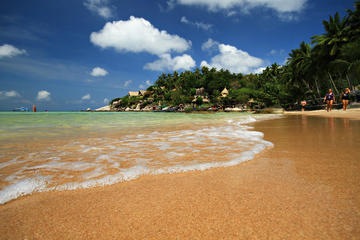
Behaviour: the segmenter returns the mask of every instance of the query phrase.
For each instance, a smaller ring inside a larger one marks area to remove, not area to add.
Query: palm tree
[[[316,53],[317,62],[320,67],[319,73],[323,72],[324,69],[327,69],[327,74],[329,78],[330,82],[334,89],[337,94],[339,94],[336,84],[330,71],[330,67],[329,63],[335,60],[340,51],[340,48],[349,41],[348,35],[347,18],[341,18],[338,12],[333,16],[335,17],[330,16],[328,21],[323,20],[323,24],[326,32],[322,35],[316,35],[312,37],[312,44],[315,44],[314,49]]]
[[[346,24],[347,26],[346,33],[351,41],[355,41],[355,40],[360,38],[360,1],[356,1],[354,5],[355,11],[353,11],[349,9],[347,10],[348,14],[348,16],[346,19]]]
[[[317,81],[314,77],[315,68],[314,67],[312,53],[312,49],[310,45],[304,42],[300,43],[300,48],[294,50],[289,54],[290,58],[288,59],[287,63],[293,70],[293,75],[292,82],[298,84],[303,85],[307,88],[307,92],[313,96],[313,98],[316,98],[313,90],[311,86],[315,83],[317,91],[320,96],[320,92],[319,90]]]
[[[355,41],[344,45],[341,49],[340,53],[338,58],[330,63],[330,66],[334,67],[335,69],[344,74],[345,74],[347,82],[350,88],[353,89],[354,84],[356,80],[356,76],[358,76],[360,72],[360,43],[359,41]]]
[[[346,35],[346,18],[340,19],[340,16],[338,12],[333,16],[335,17],[330,16],[328,21],[323,20],[323,23],[326,33],[322,35],[316,35],[311,38],[312,40],[312,44],[315,44],[321,47],[326,47],[329,51],[329,55],[331,56],[335,56],[338,52],[340,48],[344,43],[348,42],[348,38]]]

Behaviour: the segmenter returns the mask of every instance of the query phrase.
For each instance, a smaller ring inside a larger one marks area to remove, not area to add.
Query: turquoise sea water
[[[136,131],[145,129],[149,129],[153,130],[160,129],[165,127],[178,126],[189,124],[198,125],[216,122],[232,118],[232,116],[239,116],[239,114],[224,113],[208,114],[161,113],[150,113],[106,112],[39,112],[35,113],[31,112],[0,112],[0,140],[5,140],[42,137],[46,137],[55,136],[60,137],[69,135],[94,133],[108,130],[113,131]],[[242,116],[249,116],[245,112]]]
[[[232,166],[251,159],[258,153],[271,146],[270,142],[263,140],[263,134],[252,129],[247,124],[253,122],[279,117],[279,115],[256,115],[237,113],[188,114],[182,113],[134,113],[55,112],[28,113],[0,112],[0,205],[18,197],[36,192],[62,190],[101,186],[134,179],[146,174],[158,174],[205,170],[214,167]]]

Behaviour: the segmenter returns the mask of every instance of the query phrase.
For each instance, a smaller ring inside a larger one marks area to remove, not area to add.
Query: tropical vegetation
[[[321,97],[325,95],[329,88],[333,89],[336,95],[340,95],[341,91],[346,87],[353,89],[359,85],[360,75],[360,1],[355,1],[353,10],[348,10],[343,18],[338,13],[323,21],[324,33],[312,37],[310,43],[302,42],[298,48],[292,50],[285,64],[281,65],[275,63],[268,67],[259,74],[235,74],[227,70],[203,67],[193,71],[175,72],[166,74],[162,73],[151,87],[147,88],[147,94],[140,96],[126,96],[121,98],[113,99],[110,104],[118,100],[122,107],[133,107],[140,102],[143,107],[149,104],[159,104],[177,106],[181,104],[187,104],[202,105],[207,98],[210,106],[228,106],[252,103],[252,106],[263,107],[281,106],[288,109],[297,107],[301,100],[305,99],[315,104],[320,102]],[[225,88],[229,90],[228,94],[223,97],[221,93]],[[203,95],[197,96],[197,89],[203,89]]]

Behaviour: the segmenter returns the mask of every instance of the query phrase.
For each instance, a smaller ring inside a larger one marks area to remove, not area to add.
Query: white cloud
[[[210,63],[203,61],[201,62],[201,66],[213,67],[217,69],[227,69],[234,73],[248,73],[252,72],[263,64],[263,60],[250,55],[246,52],[239,49],[231,45],[219,44],[218,46],[219,54],[213,57]]]
[[[38,92],[37,96],[37,100],[43,101],[41,100],[48,101],[50,100],[50,97],[51,93],[45,90],[42,90]]]
[[[13,90],[9,91],[0,91],[0,98],[7,98],[16,97],[20,97],[20,95],[17,91]]]
[[[123,87],[125,87],[125,88],[129,86],[132,82],[132,80],[127,80],[126,82],[125,80]]]
[[[214,39],[209,38],[207,41],[202,44],[201,49],[204,51],[213,51],[214,49],[218,49],[219,42],[212,40]]]
[[[189,70],[194,67],[196,63],[195,62],[192,57],[186,54],[172,58],[170,54],[164,54],[159,57],[161,58],[151,63],[147,63],[144,67],[144,69],[152,70],[157,71],[172,70],[170,71],[183,70]]]
[[[196,5],[197,6],[202,6],[207,8],[211,11],[228,10],[235,8],[239,8],[246,12],[258,7],[263,7],[275,10],[277,12],[282,16],[281,14],[286,13],[299,12],[304,9],[306,5],[308,0],[169,0],[168,4],[173,6],[176,4],[192,6]]]
[[[183,16],[180,21],[183,23],[195,26],[200,29],[206,30],[206,31],[210,30],[213,26],[212,24],[208,24],[201,22],[194,22],[190,21],[184,16]]]
[[[109,102],[109,99],[108,98],[104,98],[103,102],[106,104],[110,103]]]
[[[81,99],[82,100],[90,100],[91,99],[91,95],[89,94],[84,95]]]
[[[277,50],[273,49],[268,53],[271,55],[275,55],[279,52]]]
[[[95,67],[95,69],[94,67],[91,73],[92,76],[97,77],[105,76],[109,73],[104,69],[99,67]]]
[[[204,67],[211,68],[213,67],[206,62],[208,61],[203,60],[200,65],[200,67]]]
[[[3,44],[5,45],[0,46],[0,58],[7,57],[13,57],[17,55],[26,54],[26,50],[23,49],[21,50],[13,46],[8,44]]]
[[[267,67],[260,67],[256,69],[252,72],[256,74],[261,74],[266,68]]]
[[[152,85],[150,80],[146,80],[145,83],[140,84],[139,87],[141,89],[145,89],[150,86]]]
[[[102,48],[108,48],[112,47],[121,52],[133,52],[137,53],[142,52],[147,52],[151,54],[159,55],[173,51],[178,52],[183,52],[187,50],[191,47],[191,41],[188,41],[176,35],[172,35],[163,30],[161,31],[153,26],[150,22],[142,18],[138,18],[131,16],[129,20],[125,21],[115,21],[106,23],[104,27],[98,32],[92,32],[90,36],[90,40],[93,44],[101,47]]]
[[[236,11],[232,10],[233,11],[229,11],[226,15],[229,17],[236,15],[238,13]]]
[[[106,19],[113,17],[114,15],[112,8],[114,8],[113,6],[111,7],[107,4],[109,4],[109,1],[107,0],[85,0],[83,5],[91,11],[97,14]]]
[[[285,50],[284,49],[276,50],[277,49],[273,49],[266,55],[276,56],[280,56],[286,54]]]

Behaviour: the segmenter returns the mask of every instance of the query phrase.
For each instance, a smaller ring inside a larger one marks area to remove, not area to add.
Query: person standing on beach
[[[323,102],[324,102],[326,101],[327,105],[327,109],[326,107],[327,112],[329,112],[329,108],[331,112],[332,109],[332,107],[334,100],[335,102],[335,96],[333,92],[332,93],[332,89],[329,89],[329,91],[326,95]]]
[[[349,103],[350,95],[350,90],[349,88],[345,88],[345,90],[343,94],[342,95],[343,111],[346,111],[347,107]]]
[[[305,111],[305,107],[307,103],[306,100],[302,100],[304,101],[301,101],[302,109],[302,111]]]

